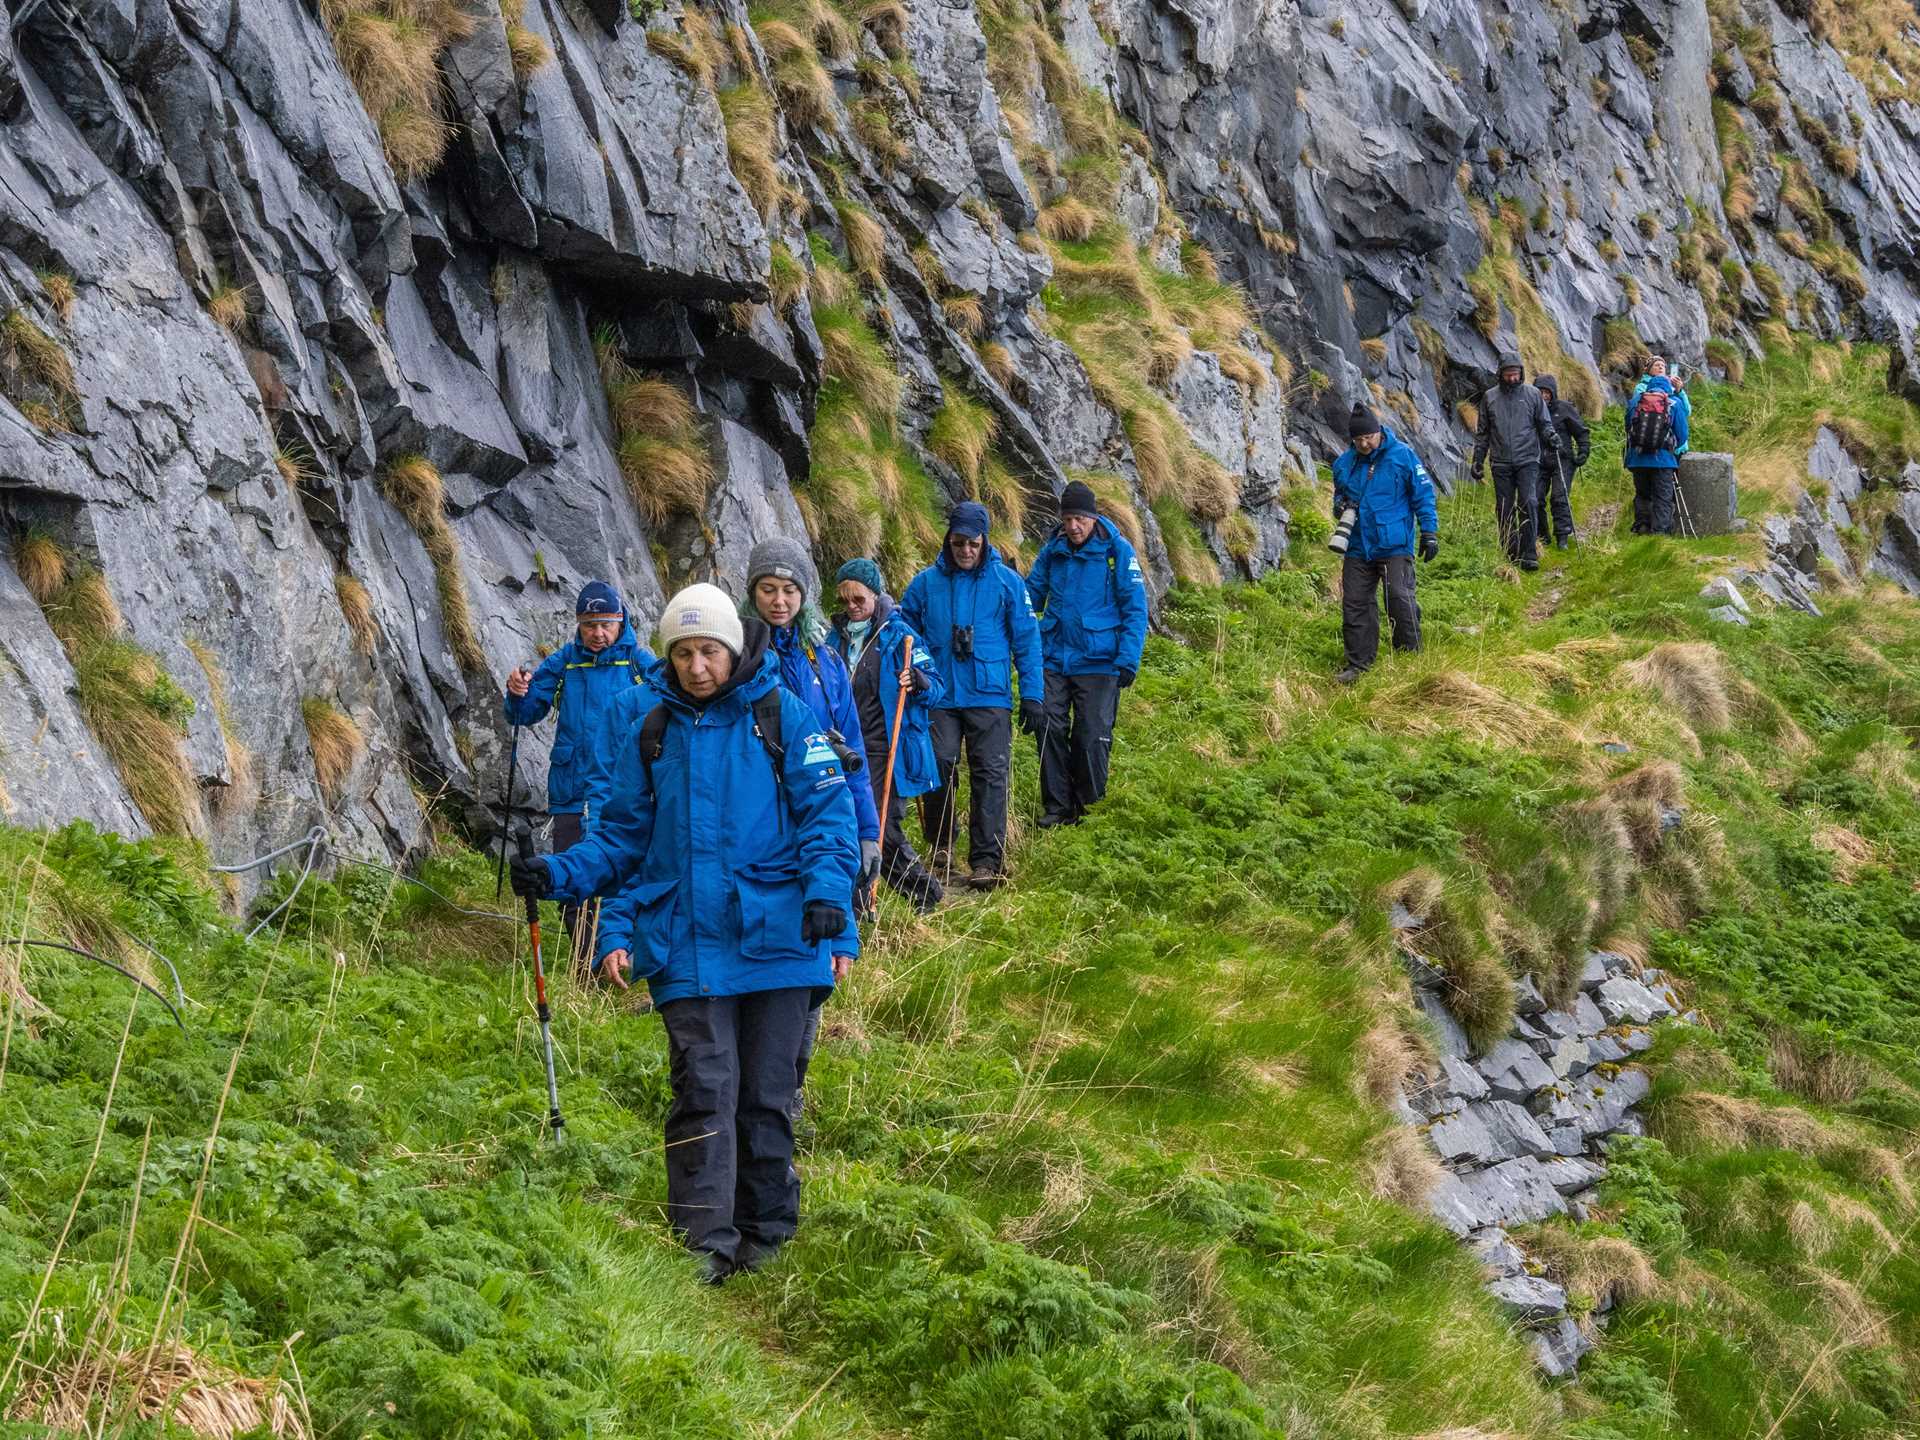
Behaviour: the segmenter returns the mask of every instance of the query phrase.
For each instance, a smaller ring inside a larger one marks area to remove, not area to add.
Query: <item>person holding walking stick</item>
[[[766,1263],[795,1232],[800,1215],[792,1116],[801,1039],[816,999],[847,973],[841,937],[849,928],[860,853],[845,762],[807,704],[782,687],[770,629],[714,585],[691,585],[668,601],[661,623],[660,703],[616,739],[606,802],[586,839],[563,854],[514,859],[510,875],[516,895],[570,899],[617,894],[626,910],[618,922],[627,945],[602,959],[612,985],[645,979],[667,1034],[673,1099],[664,1128],[669,1218],[713,1285]]]
[[[925,915],[945,898],[942,885],[923,865],[904,831],[905,800],[936,789],[940,781],[930,733],[929,711],[945,690],[932,654],[897,609],[878,565],[869,558],[849,560],[836,574],[836,591],[842,608],[834,618],[830,642],[849,668],[868,760],[868,774],[877,794],[885,794],[879,876]]]
[[[552,818],[552,850],[558,854],[578,843],[586,831],[589,772],[615,697],[641,684],[655,662],[626,619],[620,597],[612,586],[596,579],[582,588],[576,603],[576,638],[546,657],[535,670],[519,665],[505,679],[504,717],[515,728],[512,767],[517,767],[518,728],[540,723],[552,712],[557,718],[548,764],[548,811]],[[578,943],[579,906],[569,906],[561,914],[568,933]]]

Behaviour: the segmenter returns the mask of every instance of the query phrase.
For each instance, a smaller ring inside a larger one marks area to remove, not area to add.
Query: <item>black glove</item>
[[[1134,682],[1136,678],[1136,671],[1129,668],[1121,668],[1119,672],[1119,685],[1121,689],[1129,688]]]
[[[543,858],[515,856],[509,860],[509,881],[514,895],[538,900],[550,894],[550,879],[549,868]]]
[[[815,900],[807,902],[804,908],[802,927],[802,937],[804,944],[813,945],[839,935],[845,931],[847,922],[845,910],[829,902]]]
[[[1422,561],[1430,562],[1436,558],[1439,550],[1439,540],[1437,534],[1433,532],[1423,532],[1420,537],[1419,544],[1419,555]]]
[[[1022,730],[1029,735],[1040,735],[1042,728],[1044,711],[1040,701],[1024,697],[1019,701],[1019,719]]]

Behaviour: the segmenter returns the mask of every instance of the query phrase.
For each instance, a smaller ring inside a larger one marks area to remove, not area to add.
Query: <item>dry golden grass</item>
[[[1723,731],[1732,723],[1733,712],[1728,671],[1718,647],[1706,642],[1671,642],[1659,645],[1645,655],[1622,666],[1619,673],[1632,684],[1652,691],[1683,716],[1694,730]]]
[[[1424,1215],[1427,1200],[1445,1177],[1446,1172],[1422,1134],[1411,1127],[1395,1124],[1382,1131],[1368,1144],[1367,1167],[1369,1188],[1376,1197]]]
[[[1465,736],[1482,742],[1523,749],[1536,748],[1545,738],[1564,733],[1563,725],[1546,710],[1497,691],[1458,670],[1436,670],[1381,693],[1374,708],[1384,722],[1413,734]]]
[[[1825,825],[1815,829],[1809,837],[1811,846],[1830,855],[1835,878],[1844,884],[1851,884],[1861,870],[1878,863],[1878,857],[1871,843],[1854,831],[1840,825]]]
[[[677,513],[699,514],[704,508],[713,478],[712,464],[702,449],[642,434],[623,436],[617,449],[617,460],[637,508],[650,526],[657,529]]]
[[[276,1381],[253,1379],[210,1362],[177,1343],[105,1357],[86,1347],[70,1361],[25,1382],[9,1413],[12,1420],[34,1422],[62,1434],[93,1434],[100,1428],[102,1413],[158,1425],[214,1440],[227,1440],[263,1432],[279,1440],[307,1440],[309,1432],[288,1390]]]
[[[1264,389],[1270,378],[1268,370],[1249,352],[1236,344],[1221,348],[1215,354],[1222,373],[1252,393],[1258,393]]]
[[[206,307],[209,315],[222,328],[235,335],[244,334],[250,322],[249,286],[222,283],[213,290],[208,299]]]
[[[983,364],[998,385],[1011,392],[1018,379],[1015,361],[1009,349],[999,342],[988,342],[978,346],[978,354]]]
[[[44,269],[37,272],[43,293],[63,325],[69,323],[77,300],[77,291],[74,278],[63,271]]]
[[[379,631],[373,601],[365,585],[348,572],[342,570],[335,573],[335,587],[341,611],[351,636],[353,649],[361,655],[371,657],[378,639]]]
[[[23,583],[38,604],[44,607],[53,601],[68,582],[68,557],[63,548],[48,535],[30,532],[14,539],[12,547],[13,563]]]
[[[390,165],[402,183],[423,177],[437,167],[453,134],[443,117],[444,89],[438,58],[447,45],[471,33],[476,21],[454,0],[330,0],[320,8],[341,64],[378,127]]]
[[[1168,425],[1158,408],[1142,405],[1127,412],[1122,419],[1131,446],[1142,489],[1150,502],[1176,494],[1178,478],[1172,440],[1168,432]]]
[[[316,777],[329,804],[337,803],[343,786],[364,750],[364,739],[360,730],[350,716],[337,709],[324,698],[310,697],[302,702],[302,715],[309,738]]]
[[[1147,378],[1156,385],[1166,388],[1195,352],[1189,333],[1183,328],[1157,329],[1151,336],[1146,367]]]
[[[1102,217],[1098,211],[1069,195],[1043,209],[1039,215],[1036,228],[1048,240],[1058,242],[1081,242],[1090,239],[1102,223]]]
[[[770,218],[778,211],[787,191],[776,164],[779,136],[773,99],[757,82],[751,80],[719,91],[716,96],[726,125],[729,167],[764,220]],[[649,32],[649,44],[653,45],[653,37],[661,32]]]
[[[1777,1031],[1772,1038],[1769,1054],[1769,1069],[1775,1082],[1781,1089],[1825,1105],[1844,1105],[1856,1100],[1874,1076],[1871,1065],[1861,1057],[1837,1050],[1810,1050],[1805,1043],[1788,1031]]]
[[[484,672],[488,661],[474,629],[458,541],[444,512],[444,490],[439,473],[423,455],[398,456],[385,467],[380,476],[381,490],[419,537],[435,569],[443,625],[449,647],[458,662],[468,670]]]
[[[709,86],[712,81],[712,70],[706,58],[698,48],[679,35],[667,30],[648,30],[646,39],[647,49],[676,66],[700,84]]]
[[[18,402],[36,386],[50,393],[58,405],[68,402],[75,396],[75,378],[71,363],[61,346],[37,326],[24,310],[17,307],[0,316],[0,390]]]
[[[850,203],[839,205],[838,210],[851,270],[868,283],[877,286],[884,284],[885,247],[885,232],[877,220],[864,210]]]
[[[903,54],[905,31],[909,22],[909,15],[901,0],[869,0],[860,10],[860,23],[870,31],[883,50],[892,58],[899,59]]]
[[[1607,1235],[1580,1235],[1559,1226],[1546,1226],[1526,1238],[1525,1245],[1532,1256],[1543,1263],[1549,1276],[1589,1304],[1630,1303],[1659,1295],[1662,1284],[1651,1260],[1628,1239]]]
[[[984,303],[980,296],[972,294],[956,294],[941,299],[941,308],[948,323],[955,329],[970,339],[976,339],[986,331],[986,315]]]
[[[545,39],[524,25],[514,22],[506,26],[506,37],[510,59],[517,81],[523,85],[533,75],[553,59],[553,52]]]

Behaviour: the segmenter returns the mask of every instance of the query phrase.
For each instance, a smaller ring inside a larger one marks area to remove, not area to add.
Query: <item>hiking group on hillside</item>
[[[1431,477],[1415,452],[1365,405],[1356,403],[1348,420],[1349,446],[1332,464],[1334,533],[1329,547],[1342,555],[1341,607],[1345,663],[1335,679],[1350,685],[1370,668],[1378,653],[1382,589],[1395,650],[1419,651],[1421,639],[1413,557],[1430,562],[1439,550],[1437,499]],[[1573,478],[1591,455],[1591,431],[1575,407],[1560,398],[1554,376],[1540,373],[1528,387],[1520,355],[1501,356],[1497,383],[1479,396],[1470,474],[1479,482],[1491,465],[1500,542],[1506,557],[1525,572],[1539,569],[1539,548],[1551,534],[1556,549],[1569,550],[1576,541],[1570,495]],[[1654,356],[1625,408],[1625,462],[1635,486],[1632,534],[1674,533],[1678,457],[1688,450],[1690,400],[1670,379],[1664,359]]]
[[[714,1283],[763,1264],[795,1233],[800,1207],[793,1135],[824,1002],[860,955],[859,917],[871,912],[882,880],[923,914],[942,903],[956,880],[980,892],[1003,885],[1014,720],[1038,745],[1043,828],[1078,824],[1105,793],[1119,696],[1138,675],[1148,624],[1148,598],[1136,551],[1082,482],[1062,491],[1058,521],[1024,576],[990,544],[988,510],[973,500],[952,507],[939,555],[894,599],[876,560],[856,556],[836,572],[833,615],[806,545],[778,536],[752,548],[738,601],[713,583],[691,584],[669,599],[659,622],[660,658],[641,644],[613,587],[596,580],[579,592],[574,640],[506,680],[505,717],[515,728],[557,716],[547,776],[553,853],[511,862],[516,894],[558,900],[577,955],[616,990],[644,980],[667,1033],[673,1100],[664,1126],[670,1219]],[[1342,551],[1343,683],[1355,681],[1377,658],[1382,588],[1396,650],[1420,649],[1414,558],[1432,562],[1440,550],[1435,486],[1417,454],[1364,405],[1355,405],[1333,474],[1334,548]],[[1536,535],[1573,543],[1569,482],[1589,455],[1590,432],[1547,375],[1526,386],[1519,357],[1508,356],[1481,402],[1472,467],[1477,476],[1491,460],[1503,549],[1524,569],[1537,569]],[[1688,406],[1656,361],[1629,408],[1627,457],[1636,481],[1635,531],[1672,529],[1674,456],[1686,447]],[[964,749],[969,777],[965,865],[957,869],[959,763]],[[907,799],[918,798],[927,854],[917,851],[904,825]]]
[[[823,1003],[861,952],[857,920],[881,879],[923,913],[941,903],[955,875],[958,763],[964,746],[970,779],[965,884],[982,892],[1002,885],[1014,715],[1039,746],[1045,826],[1076,824],[1105,792],[1118,696],[1139,670],[1149,616],[1143,575],[1133,547],[1077,481],[1060,497],[1060,522],[1024,578],[990,544],[988,511],[975,501],[954,506],[940,554],[894,602],[877,562],[855,557],[835,575],[839,613],[828,619],[814,562],[801,542],[775,537],[753,547],[739,603],[714,584],[692,584],[668,600],[658,627],[663,659],[641,646],[612,587],[593,581],[579,594],[576,639],[507,679],[506,717],[515,727],[558,715],[547,781],[554,853],[512,861],[515,894],[559,900],[576,948],[605,983],[620,989],[644,979],[667,1032],[673,1099],[665,1125],[669,1217],[714,1284],[765,1263],[794,1232],[800,1213],[793,1130]],[[904,831],[905,800],[918,796],[929,855],[923,860]]]

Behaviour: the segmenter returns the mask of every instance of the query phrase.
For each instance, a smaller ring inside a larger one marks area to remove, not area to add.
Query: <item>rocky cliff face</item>
[[[807,533],[825,563],[875,551],[897,585],[932,553],[950,500],[984,497],[1010,550],[1031,554],[1066,478],[1084,475],[1141,543],[1155,585],[1259,572],[1285,555],[1289,491],[1369,397],[1442,463],[1461,454],[1459,412],[1510,340],[1589,405],[1636,368],[1643,346],[1730,368],[1776,325],[1879,338],[1912,353],[1919,114],[1904,96],[1908,30],[1818,4],[1800,19],[1764,1],[1538,6],[1070,0],[1047,12],[1024,0],[789,0],[756,9],[717,0],[0,0],[0,506],[17,563],[0,571],[12,684],[0,689],[0,772],[12,818],[189,830],[230,854],[300,833],[321,814],[353,845],[404,852],[436,795],[477,825],[501,769],[500,675],[567,636],[573,589],[610,574],[646,629],[668,590],[692,578],[734,579],[759,536]]]

